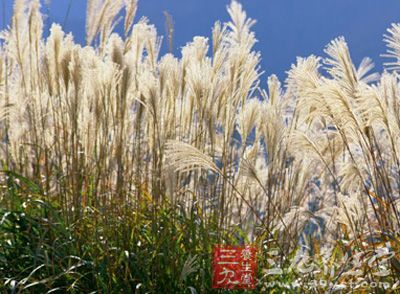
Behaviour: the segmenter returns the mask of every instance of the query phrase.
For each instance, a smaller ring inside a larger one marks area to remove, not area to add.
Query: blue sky
[[[392,22],[400,22],[400,0],[245,0],[240,1],[250,16],[258,21],[254,29],[259,41],[256,46],[256,50],[260,51],[262,55],[261,67],[266,73],[263,78],[274,72],[282,79],[292,63],[296,60],[296,56],[307,56],[311,54],[323,55],[323,49],[328,42],[335,37],[343,35],[348,42],[354,62],[358,64],[363,57],[367,56],[373,59],[378,70],[382,69],[383,59],[379,56],[386,50],[381,38]],[[165,34],[165,19],[162,11],[167,11],[172,15],[174,22],[174,43],[175,53],[179,55],[179,49],[188,42],[196,35],[210,36],[211,28],[216,20],[228,21],[226,7],[231,0],[139,0],[139,6],[137,17],[147,16],[151,23],[155,24],[160,34]],[[48,14],[47,24],[53,22],[64,23],[68,5],[71,1],[71,7],[68,18],[65,24],[64,30],[73,32],[76,41],[84,43],[85,19],[86,0],[53,0],[49,7],[43,6],[43,10]],[[13,0],[2,0],[0,19],[0,26],[4,28],[4,23],[8,24],[12,9]],[[164,39],[163,52],[167,50],[167,43]],[[2,18],[5,9],[6,19]]]

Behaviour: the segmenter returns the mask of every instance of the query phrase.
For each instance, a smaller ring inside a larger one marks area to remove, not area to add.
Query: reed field
[[[87,0],[86,45],[79,44],[57,24],[52,24],[47,38],[43,37],[45,28],[39,0],[15,0],[12,21],[0,35],[0,293],[245,293],[240,290],[217,290],[211,288],[211,251],[216,244],[253,245],[257,247],[257,288],[251,293],[400,293],[400,75],[400,24],[392,24],[383,39],[387,46],[385,71],[375,73],[372,60],[366,58],[358,65],[354,65],[345,38],[339,37],[326,45],[324,57],[297,58],[282,82],[274,75],[266,78],[259,64],[261,55],[252,48],[257,40],[252,28],[255,23],[238,2],[232,1],[227,10],[231,20],[227,23],[216,22],[211,31],[211,38],[197,36],[181,50],[179,57],[170,53],[160,56],[161,42],[169,44],[168,36],[163,39],[145,17],[136,16],[137,0]],[[118,21],[123,23],[124,33],[119,35],[113,31]]]

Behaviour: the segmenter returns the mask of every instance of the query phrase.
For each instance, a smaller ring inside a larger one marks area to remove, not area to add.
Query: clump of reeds
[[[159,57],[161,38],[145,17],[134,21],[138,1],[90,0],[87,11],[87,47],[76,44],[71,34],[65,34],[59,24],[52,24],[48,39],[43,38],[43,21],[39,0],[30,1],[16,0],[11,26],[1,33],[0,58],[0,139],[2,164],[7,175],[11,172],[30,179],[37,188],[36,194],[57,206],[69,226],[86,217],[88,210],[96,211],[95,221],[130,234],[145,222],[159,225],[163,217],[159,211],[180,209],[186,214],[195,213],[202,227],[212,229],[218,242],[225,242],[227,234],[236,236],[239,243],[251,241],[266,247],[264,255],[277,248],[282,266],[298,249],[308,247],[314,253],[321,249],[331,253],[338,248],[352,256],[361,252],[375,254],[384,246],[391,252],[399,248],[400,164],[399,152],[400,128],[399,68],[400,52],[400,25],[393,25],[385,39],[389,48],[388,56],[394,59],[383,74],[370,73],[374,64],[367,58],[357,67],[353,64],[345,39],[337,38],[326,47],[326,58],[314,57],[300,58],[290,70],[284,88],[275,75],[268,78],[265,91],[260,79],[260,54],[252,49],[257,39],[251,29],[255,22],[247,16],[239,3],[234,0],[228,8],[231,21],[224,24],[217,22],[212,29],[212,38],[196,37],[182,49],[182,59],[169,54]],[[117,17],[124,17],[124,37],[114,33]],[[389,264],[385,265],[392,276],[398,275],[399,269]],[[140,213],[143,209],[151,209],[151,221]],[[370,269],[366,269],[365,279],[374,279]],[[11,207],[13,202],[2,195],[5,204]],[[112,220],[127,219],[115,225]],[[3,179],[4,185],[11,180],[8,176]],[[319,70],[323,65],[326,75]]]

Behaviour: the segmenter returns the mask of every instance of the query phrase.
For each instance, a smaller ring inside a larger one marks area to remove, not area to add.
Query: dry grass
[[[260,78],[260,54],[254,51],[255,36],[251,29],[254,23],[234,0],[228,8],[231,21],[225,24],[217,22],[212,31],[211,46],[206,38],[196,37],[182,49],[182,59],[171,55],[159,56],[161,40],[154,27],[144,18],[134,22],[137,1],[88,0],[87,23],[87,47],[80,46],[55,23],[46,41],[42,36],[43,24],[39,1],[16,0],[10,29],[3,32],[0,50],[0,143],[4,169],[22,175],[35,183],[46,200],[56,203],[69,225],[81,219],[89,207],[110,217],[125,216],[140,210],[145,201],[151,201],[156,220],[158,210],[177,205],[189,213],[195,204],[204,225],[215,223],[218,238],[222,243],[224,233],[237,227],[243,231],[243,239],[266,246],[264,254],[277,247],[280,257],[290,257],[308,246],[313,255],[322,252],[334,261],[338,250],[353,257],[361,252],[373,254],[385,249],[396,254],[394,260],[399,263],[400,197],[400,99],[398,74],[400,34],[399,25],[393,25],[385,39],[393,62],[388,63],[390,71],[371,75],[373,64],[366,58],[358,68],[353,64],[345,39],[337,38],[326,46],[327,58],[300,58],[290,70],[284,88],[275,76],[269,76],[265,91]],[[379,279],[372,274],[378,267],[370,263],[358,277],[358,283]],[[341,262],[331,280],[337,282],[354,268]],[[124,38],[112,32],[116,21],[124,9]],[[389,262],[383,265],[391,278],[398,276],[400,271]],[[194,257],[188,257],[185,267],[196,263]]]

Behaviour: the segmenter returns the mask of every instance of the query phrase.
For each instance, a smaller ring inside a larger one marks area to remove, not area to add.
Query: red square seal
[[[256,253],[257,251],[255,246],[238,246],[216,245],[213,250],[213,258],[212,265],[213,269],[212,288],[237,289],[255,289],[256,285],[256,271],[257,267],[256,260]]]

